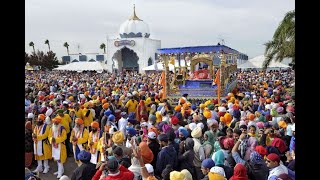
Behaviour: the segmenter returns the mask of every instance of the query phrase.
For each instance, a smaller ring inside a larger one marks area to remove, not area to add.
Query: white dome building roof
[[[121,24],[119,32],[121,38],[131,38],[140,37],[144,37],[148,38],[150,36],[149,27],[144,21],[138,18],[135,12],[135,5],[133,14],[130,19]]]

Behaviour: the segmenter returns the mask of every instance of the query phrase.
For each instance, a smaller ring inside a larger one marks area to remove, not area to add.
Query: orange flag
[[[158,85],[159,84],[163,86],[163,92],[162,90],[163,95],[162,93],[162,99],[165,99],[166,97],[166,90],[165,75],[165,71],[162,71],[161,77],[160,77]]]
[[[217,84],[218,92],[217,90],[218,98],[218,104],[220,104],[220,88],[221,90],[220,81],[220,69],[218,69],[217,73],[216,71],[216,76],[213,82],[213,84]]]

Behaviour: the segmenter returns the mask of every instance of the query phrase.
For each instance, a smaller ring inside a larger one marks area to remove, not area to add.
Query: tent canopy
[[[157,70],[160,71],[164,70],[163,65],[162,61],[161,63],[160,61],[158,64],[157,62],[157,67],[155,67],[155,64],[153,64],[142,69],[142,70],[147,71],[153,71]],[[175,60],[175,65],[171,64],[169,64],[169,71],[174,71],[174,67],[179,67],[179,63],[178,60]],[[180,64],[181,66],[185,66],[185,62],[184,60],[180,60]],[[190,62],[191,61],[187,62],[187,65],[190,66]]]
[[[102,72],[103,70],[107,70],[107,65],[101,62],[73,62],[59,67],[52,70],[56,70],[73,71],[79,71],[77,72],[86,71],[93,71]]]
[[[264,59],[265,61],[265,57],[264,55],[260,55],[260,56],[255,57],[251,59],[250,59],[246,62],[237,66],[238,69],[242,69],[251,68],[261,69],[263,65]],[[275,62],[273,59],[268,67],[269,68],[286,68],[290,67],[290,66],[284,63],[280,62]],[[288,61],[287,59],[286,61]]]

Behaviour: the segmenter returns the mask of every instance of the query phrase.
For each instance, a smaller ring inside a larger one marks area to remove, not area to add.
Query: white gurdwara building
[[[107,59],[106,64],[109,71],[121,71],[126,70],[142,72],[142,68],[146,67],[155,63],[156,58],[157,54],[157,49],[161,49],[161,41],[149,38],[150,36],[149,25],[139,18],[137,16],[135,12],[135,6],[134,8],[133,15],[127,20],[121,24],[119,32],[120,38],[112,39],[107,38]]]

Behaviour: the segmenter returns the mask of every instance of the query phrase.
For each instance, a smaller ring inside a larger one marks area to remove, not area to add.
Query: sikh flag
[[[158,84],[164,86],[165,82],[165,71],[163,70],[160,78]]]
[[[218,69],[216,73],[214,81],[212,83],[213,85],[217,85],[215,84],[220,85],[220,69]]]
[[[220,104],[220,94],[221,88],[220,84],[221,86],[220,81],[220,69],[218,69],[218,71],[216,73],[215,78],[212,84],[214,85],[217,84],[217,90],[218,100],[218,104]]]
[[[163,96],[162,94],[162,99],[166,98],[166,90],[165,75],[165,71],[162,71],[161,77],[160,78],[158,84],[162,85],[163,89],[162,88],[163,92],[162,90]]]

